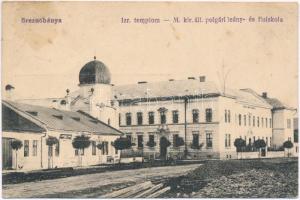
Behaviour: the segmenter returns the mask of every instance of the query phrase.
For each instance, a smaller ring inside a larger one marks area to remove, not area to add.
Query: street
[[[202,164],[190,164],[192,165],[171,166],[165,167],[143,168],[144,169],[127,170],[108,172],[93,174],[83,175],[70,177],[51,180],[47,180],[35,182],[31,182],[16,184],[4,185],[2,189],[2,196],[5,198],[41,198],[45,197],[52,198],[60,198],[64,197],[71,198],[97,198],[104,194],[120,188],[149,180],[163,179],[163,178],[179,176],[187,173],[190,171],[195,169]]]

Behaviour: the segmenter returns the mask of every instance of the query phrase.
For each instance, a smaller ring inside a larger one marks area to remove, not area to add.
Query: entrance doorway
[[[166,159],[167,153],[167,147],[170,146],[171,143],[164,137],[161,137],[160,140],[160,158],[162,159]]]
[[[12,167],[12,152],[11,143],[11,139],[7,138],[2,138],[2,168],[5,169],[11,169]]]

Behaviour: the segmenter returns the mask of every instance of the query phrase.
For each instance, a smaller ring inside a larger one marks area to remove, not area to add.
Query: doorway
[[[160,140],[160,158],[162,159],[166,159],[167,153],[167,147],[170,146],[170,142],[164,137],[161,137]]]

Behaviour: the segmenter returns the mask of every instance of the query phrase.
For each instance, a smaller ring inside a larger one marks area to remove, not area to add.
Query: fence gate
[[[2,168],[5,169],[11,169],[12,167],[12,156],[11,139],[9,138],[2,138]]]

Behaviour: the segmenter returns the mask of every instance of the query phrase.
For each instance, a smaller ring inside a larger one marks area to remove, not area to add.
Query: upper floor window
[[[165,111],[161,111],[160,114],[160,118],[161,124],[166,124],[166,115]]]
[[[137,115],[137,123],[138,125],[142,125],[143,123],[143,113],[142,112],[138,112]]]
[[[269,121],[270,123],[269,122],[269,127],[272,128],[272,119],[270,117]]]
[[[199,110],[197,109],[193,109],[192,112],[193,119],[193,123],[198,123],[199,121]]]
[[[149,124],[154,124],[154,112],[149,112],[148,115]]]
[[[291,127],[291,119],[287,119],[287,128],[290,129]]]
[[[119,127],[121,124],[121,113],[119,113]]]
[[[241,123],[242,119],[241,120],[242,117],[240,113],[238,116],[239,127],[240,125],[241,127]]]
[[[229,109],[228,111],[228,123],[230,123],[231,119],[231,114]]]
[[[178,111],[176,110],[174,111],[172,111],[173,123],[178,123]]]
[[[255,127],[255,116],[253,116],[253,127]]]
[[[225,123],[227,123],[227,110],[225,110]]]
[[[265,118],[266,128],[268,128],[268,122],[267,118]]]
[[[206,109],[206,122],[212,122],[212,110],[213,109],[210,108]]]
[[[246,115],[244,115],[244,126],[246,126],[246,120],[247,122],[246,118]]]
[[[126,125],[131,125],[131,113],[126,113]]]
[[[251,116],[249,114],[248,119],[248,126],[251,126]]]
[[[265,119],[261,118],[261,124],[263,128],[264,126],[264,120]]]
[[[261,126],[260,125],[260,119],[261,118],[257,117],[257,127]]]

